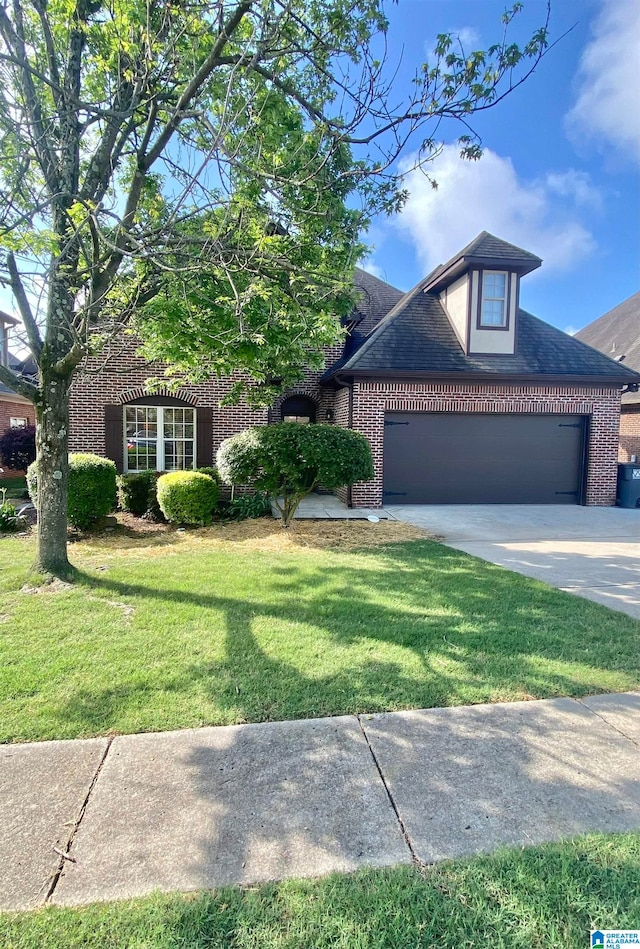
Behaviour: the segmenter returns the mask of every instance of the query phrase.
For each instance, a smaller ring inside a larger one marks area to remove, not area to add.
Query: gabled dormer
[[[426,280],[423,291],[437,295],[465,354],[514,355],[516,348],[520,277],[538,268],[543,261],[533,254],[483,231],[479,236],[445,264],[439,266]]]

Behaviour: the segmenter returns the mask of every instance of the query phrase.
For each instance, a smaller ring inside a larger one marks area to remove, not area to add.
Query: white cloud
[[[455,37],[456,35],[467,53],[480,47],[480,34],[474,27],[466,26],[459,29],[452,29],[448,31]]]
[[[573,141],[578,142],[585,136],[598,142],[602,151],[610,144],[640,159],[640,83],[638,79],[640,22],[640,3],[636,0],[603,0],[602,7],[592,26],[593,37],[584,49],[576,78],[578,92],[575,104],[566,117],[566,127]]]
[[[572,336],[576,334],[578,332],[578,328],[570,324],[564,328],[564,332],[568,335]]]
[[[371,257],[369,257],[359,263],[359,266],[365,271],[380,279],[384,279],[384,269],[375,263]]]
[[[581,222],[578,208],[598,209],[601,197],[585,173],[572,170],[551,173],[533,181],[524,181],[519,178],[511,160],[487,149],[479,162],[462,161],[456,146],[445,146],[442,152],[429,166],[429,173],[438,183],[437,191],[420,171],[409,171],[404,180],[410,196],[397,224],[409,237],[426,272],[446,260],[483,230],[487,231],[539,255],[545,261],[544,272],[569,269],[594,251],[596,245],[592,234]]]

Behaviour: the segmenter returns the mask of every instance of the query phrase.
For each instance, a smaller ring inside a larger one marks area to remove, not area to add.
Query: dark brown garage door
[[[552,504],[580,503],[583,467],[583,451],[585,420],[582,416],[459,414],[435,413],[388,413],[385,418],[384,467],[384,497],[387,504],[515,503]]]

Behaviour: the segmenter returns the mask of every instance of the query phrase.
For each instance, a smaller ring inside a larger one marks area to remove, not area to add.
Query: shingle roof
[[[422,290],[423,281],[401,299],[350,357],[341,361],[341,365],[332,368],[327,377],[339,368],[347,374],[351,371],[378,373],[406,372],[427,373],[450,373],[510,376],[528,376],[533,375],[602,377],[608,381],[618,381],[621,386],[628,382],[640,381],[636,373],[521,309],[518,315],[517,346],[515,355],[465,355],[436,294],[426,293]]]
[[[357,332],[361,339],[368,335],[405,294],[401,291],[375,276],[357,267],[354,276],[354,282],[361,292],[356,310],[357,321]]]
[[[461,257],[504,259],[504,261],[541,263],[541,258],[534,254],[493,235],[486,231],[482,231],[479,235],[451,259],[450,263]]]
[[[8,357],[8,366],[15,372],[28,378],[37,375],[37,366],[31,356],[24,360],[20,359],[9,352]],[[0,382],[0,393],[15,395],[15,391]]]
[[[357,307],[346,322],[351,325],[341,358],[328,369],[323,376],[321,381],[325,381],[345,363],[357,350],[378,324],[405,294],[401,291],[366,271],[356,267],[354,275],[354,282],[361,292]]]
[[[521,274],[529,273],[540,266],[543,261],[538,256],[491,234],[483,230],[479,235],[445,263],[438,266],[419,284],[425,289],[432,289],[452,280],[458,275],[469,269],[470,265],[494,264],[503,263]]]
[[[575,334],[576,338],[616,360],[624,357],[624,365],[640,372],[640,290]],[[623,397],[624,402],[640,402],[640,393],[626,393]]]

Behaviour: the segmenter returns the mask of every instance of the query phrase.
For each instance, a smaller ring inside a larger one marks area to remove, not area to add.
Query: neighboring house
[[[35,424],[35,412],[33,404],[23,397],[17,394],[0,382],[0,436],[8,428]],[[31,367],[30,360],[22,360],[12,355],[9,349],[9,334],[12,328],[18,325],[18,320],[11,316],[0,311],[0,362],[4,365],[19,373],[29,374]],[[12,473],[7,469],[5,473]]]
[[[325,372],[307,372],[298,386],[284,394],[270,410],[219,404],[232,383],[228,378],[147,396],[144,379],[161,374],[163,366],[146,364],[136,354],[136,340],[124,336],[107,361],[89,360],[74,381],[71,398],[70,437],[72,450],[93,450],[112,458],[120,470],[187,468],[211,463],[221,440],[251,424],[269,424],[284,419],[332,423],[362,432],[371,442],[376,477],[340,494],[352,505],[378,507],[388,503],[576,503],[611,505],[615,499],[620,392],[640,376],[522,310],[518,305],[520,279],[542,264],[536,256],[484,232],[447,263],[440,266],[407,294],[360,270],[356,274],[362,300],[348,322],[345,340],[328,351]]]
[[[640,291],[603,315],[577,333],[576,337],[627,367],[640,372]],[[622,396],[620,431],[619,460],[625,462],[630,461],[633,454],[640,460],[640,391],[625,391]]]

